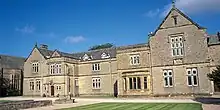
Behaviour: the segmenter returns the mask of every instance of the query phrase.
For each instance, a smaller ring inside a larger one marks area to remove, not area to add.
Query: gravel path
[[[203,110],[220,110],[220,105],[207,104],[203,104],[203,106],[202,104]]]

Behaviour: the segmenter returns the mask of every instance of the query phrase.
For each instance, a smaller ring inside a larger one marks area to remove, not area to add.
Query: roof
[[[158,27],[153,34],[150,35],[153,36],[156,34],[156,33],[160,28],[168,17],[171,13],[174,9],[176,11],[188,20],[193,24],[200,29],[204,29],[206,28],[202,27],[195,22],[191,19],[185,14],[177,8],[176,7],[172,7],[172,8],[162,22]]]
[[[51,56],[53,53],[53,51],[51,50],[38,48],[38,49],[42,55],[46,58],[47,56]]]
[[[118,50],[131,49],[144,47],[148,47],[149,46],[148,43],[140,43],[142,44],[137,44],[124,46],[117,47]]]
[[[209,38],[208,46],[209,45],[215,45],[220,44],[220,43],[219,39],[217,35],[209,35],[208,39]]]
[[[111,48],[108,48],[95,50],[84,52],[77,53],[73,53],[73,56],[78,59],[81,60],[82,60],[82,59],[84,56],[86,54],[91,57],[92,56],[91,60],[101,60],[102,59],[102,55],[103,53],[108,54],[111,56],[108,58],[116,58],[116,48],[114,47]]]
[[[10,56],[6,55],[0,55],[0,67],[3,68],[9,68],[22,69],[23,67],[24,61],[25,63],[25,58],[21,57]]]

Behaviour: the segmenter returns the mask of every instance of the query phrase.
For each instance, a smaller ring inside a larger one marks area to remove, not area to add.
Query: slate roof
[[[220,43],[219,39],[217,35],[209,35],[209,40],[208,45],[215,45],[220,44]]]
[[[79,58],[77,59],[82,60],[85,54],[87,54],[90,58],[92,56],[91,60],[101,60],[102,59],[101,56],[103,53],[109,54],[110,56],[110,58],[116,58],[116,48],[114,47],[110,48],[102,49],[90,51],[77,53],[73,53],[74,57]]]
[[[51,50],[38,48],[38,49],[40,52],[44,57],[49,56],[51,56],[52,55],[54,51]]]
[[[149,46],[148,43],[139,43],[141,44],[137,44],[124,46],[117,47],[118,50],[131,49],[144,47],[148,47]]]
[[[3,68],[10,68],[19,69],[23,69],[24,61],[25,63],[25,58],[12,56],[4,55],[0,55],[0,67]]]

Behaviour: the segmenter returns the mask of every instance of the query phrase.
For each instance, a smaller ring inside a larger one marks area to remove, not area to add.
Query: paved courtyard
[[[79,106],[92,104],[104,102],[113,102],[120,103],[124,102],[142,103],[200,103],[190,99],[147,99],[129,98],[74,98],[76,99],[76,103],[66,104],[53,104],[53,106],[40,107],[36,108],[26,109],[27,110],[50,110],[66,108],[75,107]],[[59,98],[51,98],[33,97],[9,97],[5,98],[0,98],[0,100],[52,100],[54,103],[54,101]],[[203,105],[204,110],[220,110],[220,105],[204,104]]]

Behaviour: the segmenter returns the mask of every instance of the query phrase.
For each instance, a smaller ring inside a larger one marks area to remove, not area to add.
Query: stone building
[[[52,96],[67,95],[72,94],[75,96],[93,96],[97,95],[118,96],[141,96],[164,95],[206,94],[211,94],[215,92],[214,83],[208,80],[207,73],[210,73],[220,62],[219,56],[220,46],[220,34],[216,35],[208,35],[205,28],[196,23],[174,6],[173,7],[154,33],[149,34],[149,39],[146,43],[97,50],[79,53],[65,53],[58,50],[53,51],[48,49],[47,45],[35,46],[29,56],[26,60],[24,66],[24,95]]]
[[[17,95],[22,95],[23,91],[22,92],[23,88],[23,77],[22,79],[23,75],[23,66],[25,59],[26,58],[18,57],[11,56],[5,55],[0,55],[0,70],[1,68],[0,73],[0,78],[4,78],[2,79],[1,80],[2,83],[3,79],[8,81],[7,83],[10,88],[6,88],[8,89],[15,90],[20,93],[17,93]],[[1,90],[1,95],[3,96],[7,94],[3,94],[6,92],[5,91],[3,88]],[[2,85],[0,86],[2,87]]]

